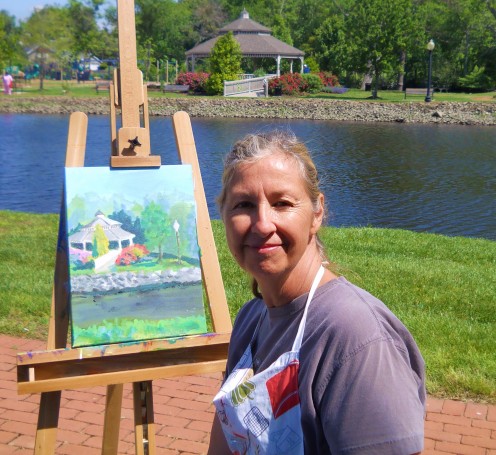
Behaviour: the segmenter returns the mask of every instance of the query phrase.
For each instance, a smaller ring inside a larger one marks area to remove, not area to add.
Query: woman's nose
[[[275,231],[275,225],[273,221],[273,214],[270,206],[266,204],[261,204],[255,212],[252,219],[252,231],[261,236],[265,237]]]

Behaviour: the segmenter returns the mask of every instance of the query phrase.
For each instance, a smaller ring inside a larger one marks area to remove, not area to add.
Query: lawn
[[[39,89],[39,80],[35,80],[28,82],[23,82],[14,90],[16,97],[27,96],[55,96],[68,95],[76,97],[108,97],[108,92],[104,91],[97,93],[95,87],[95,81],[88,81],[79,83],[76,81],[60,81],[44,80],[44,90]],[[310,95],[301,95],[306,98],[329,99],[337,99],[359,101],[388,102],[424,102],[425,95],[408,95],[406,98],[404,92],[393,90],[383,90],[378,92],[378,99],[371,100],[371,92],[357,89],[351,89],[343,94],[321,93]],[[495,92],[485,93],[440,93],[436,92],[433,97],[433,101],[440,102],[496,102],[496,96]],[[152,98],[159,97],[177,98],[191,96],[187,94],[169,93],[164,93],[158,90],[148,90],[148,96]]]
[[[446,236],[389,229],[361,228],[327,228],[323,229],[322,238],[337,271],[383,300],[405,324],[416,338],[427,365],[427,389],[432,396],[471,400],[496,403],[496,308],[496,241]],[[0,333],[46,340],[48,324],[57,236],[58,216],[0,211],[0,236],[6,240],[0,243],[0,294]],[[228,251],[221,222],[212,221],[231,316],[234,318],[243,302],[250,298],[249,280],[236,264]]]

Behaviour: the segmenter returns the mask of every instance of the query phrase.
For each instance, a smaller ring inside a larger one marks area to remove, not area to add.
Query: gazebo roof
[[[224,34],[231,31],[235,34],[240,33],[264,33],[271,34],[271,29],[264,26],[250,19],[247,11],[244,8],[242,12],[238,19],[226,25],[219,30],[220,34]]]
[[[239,18],[220,29],[221,35],[225,34],[232,30],[235,39],[240,45],[242,55],[245,57],[276,57],[278,56],[290,58],[304,57],[304,52],[279,40],[271,35],[270,29],[250,19],[246,10],[243,10]],[[214,45],[221,36],[217,36],[199,44],[186,52],[186,57],[204,58],[209,56]]]

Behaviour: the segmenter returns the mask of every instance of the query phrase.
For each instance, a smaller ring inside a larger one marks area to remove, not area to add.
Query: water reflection
[[[330,224],[337,226],[365,226],[388,227],[496,239],[496,218],[494,196],[496,189],[496,129],[490,127],[356,123],[298,120],[212,119],[192,119],[193,127],[211,218],[219,218],[214,199],[219,192],[223,157],[235,141],[247,133],[277,128],[290,129],[306,142],[312,152],[320,172],[331,216]],[[0,114],[0,155],[3,163],[0,169],[0,208],[41,213],[54,213],[59,211],[68,124],[68,116],[49,116]],[[87,166],[106,166],[109,162],[110,131],[108,117],[92,116],[89,120],[86,160]],[[171,118],[151,118],[151,144],[153,154],[161,154],[163,164],[178,164]]]

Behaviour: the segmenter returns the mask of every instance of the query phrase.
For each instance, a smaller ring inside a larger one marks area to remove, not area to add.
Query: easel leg
[[[152,381],[145,381],[133,383],[133,396],[134,408],[135,430],[136,455],[155,455],[155,430],[153,404],[152,385]]]
[[[55,453],[55,448],[57,431],[61,396],[60,390],[55,392],[46,392],[41,394],[37,429],[35,443],[35,448],[34,453],[37,455],[51,455]]]
[[[102,455],[116,455],[118,452],[119,434],[122,403],[123,389],[123,384],[107,385],[107,390],[105,416],[103,434]]]

